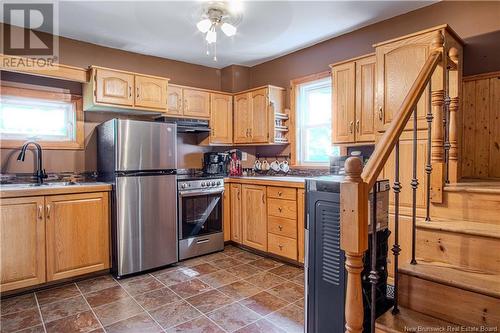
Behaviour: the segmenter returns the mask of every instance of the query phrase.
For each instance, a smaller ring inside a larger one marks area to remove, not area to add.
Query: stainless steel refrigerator
[[[98,155],[98,169],[99,179],[113,183],[112,202],[112,271],[115,276],[120,277],[178,262],[176,167],[176,124],[131,120],[113,119],[99,125],[97,129]]]

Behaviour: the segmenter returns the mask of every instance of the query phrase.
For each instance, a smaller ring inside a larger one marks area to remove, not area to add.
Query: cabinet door
[[[231,204],[230,185],[228,184],[224,184],[223,205],[223,228],[224,240],[225,242],[231,240]]]
[[[183,96],[184,100],[183,104],[183,115],[185,116],[199,118],[210,118],[210,95],[208,92],[191,89],[183,89]]]
[[[169,85],[167,94],[168,96],[167,100],[168,108],[166,113],[170,115],[181,116],[183,111],[182,106],[183,99],[182,92],[182,88],[177,86],[171,85]]]
[[[374,123],[375,103],[375,57],[373,56],[356,61],[356,119],[355,130],[356,142],[375,142],[375,127]]]
[[[45,282],[45,236],[44,197],[25,197],[23,198],[2,199],[0,206],[0,265],[1,269],[0,292],[11,290],[36,285]]]
[[[242,188],[241,190],[241,185],[237,184],[230,184],[230,201],[231,209],[230,220],[231,240],[237,243],[242,243],[242,219],[241,194]]]
[[[134,106],[134,101],[133,91],[134,87],[134,75],[117,71],[97,68],[95,78],[96,102],[100,103],[113,104],[125,106]]]
[[[332,144],[355,142],[354,130],[355,114],[355,62],[349,62],[351,63],[341,64],[332,68],[332,138]]]
[[[210,96],[211,103],[210,122],[211,132],[210,143],[232,143],[233,133],[232,100],[232,96],[228,95],[211,93]]]
[[[263,143],[268,142],[269,134],[269,119],[268,115],[269,111],[268,104],[269,106],[268,89],[264,88],[251,92],[251,106],[252,114],[250,131],[251,139],[251,143]]]
[[[380,46],[376,48],[377,92],[377,126],[379,131],[385,131],[397,112],[423,66],[429,54],[429,49],[434,33],[427,33],[429,34],[420,35]],[[426,129],[426,124],[425,117],[428,109],[429,89],[426,88],[422,96],[417,105],[418,123],[419,128]],[[406,129],[413,129],[413,121],[410,120]]]
[[[251,113],[251,93],[242,93],[234,96],[234,101],[235,105],[234,110],[234,143],[246,143],[251,141],[249,130],[250,130],[252,116]]]
[[[150,108],[165,110],[167,109],[167,87],[168,81],[165,79],[156,78],[147,76],[135,75],[135,106],[139,107]]]
[[[246,185],[242,185],[242,206],[243,244],[262,251],[267,251],[267,225],[266,202],[266,186]]]
[[[298,233],[297,237],[298,247],[298,261],[304,264],[305,248],[305,225],[304,221],[305,217],[305,190],[299,188],[297,195],[297,209],[298,213],[297,218],[297,229]]]
[[[49,281],[76,276],[109,268],[109,225],[108,192],[46,196],[46,230],[47,252],[47,280]]]

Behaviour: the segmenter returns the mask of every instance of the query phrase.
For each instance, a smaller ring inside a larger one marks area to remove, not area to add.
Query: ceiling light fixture
[[[201,33],[205,34],[205,38],[207,49],[207,55],[210,55],[210,48],[214,56],[212,60],[217,61],[216,49],[217,35],[217,29],[219,28],[227,37],[231,37],[235,35],[237,31],[237,27],[233,23],[238,21],[237,15],[232,15],[224,3],[211,3],[210,6],[205,9],[201,20],[195,25]]]

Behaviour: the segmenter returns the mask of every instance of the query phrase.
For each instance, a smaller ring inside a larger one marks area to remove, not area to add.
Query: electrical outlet
[[[247,161],[248,157],[248,154],[246,152],[242,152],[242,161]]]

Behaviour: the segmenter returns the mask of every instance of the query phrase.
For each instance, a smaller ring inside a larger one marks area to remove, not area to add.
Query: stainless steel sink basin
[[[47,183],[40,184],[36,183],[29,183],[9,184],[4,184],[0,185],[0,187],[5,188],[15,188],[36,187],[43,187],[64,186],[71,186],[78,185],[81,183],[71,182],[49,182]]]

